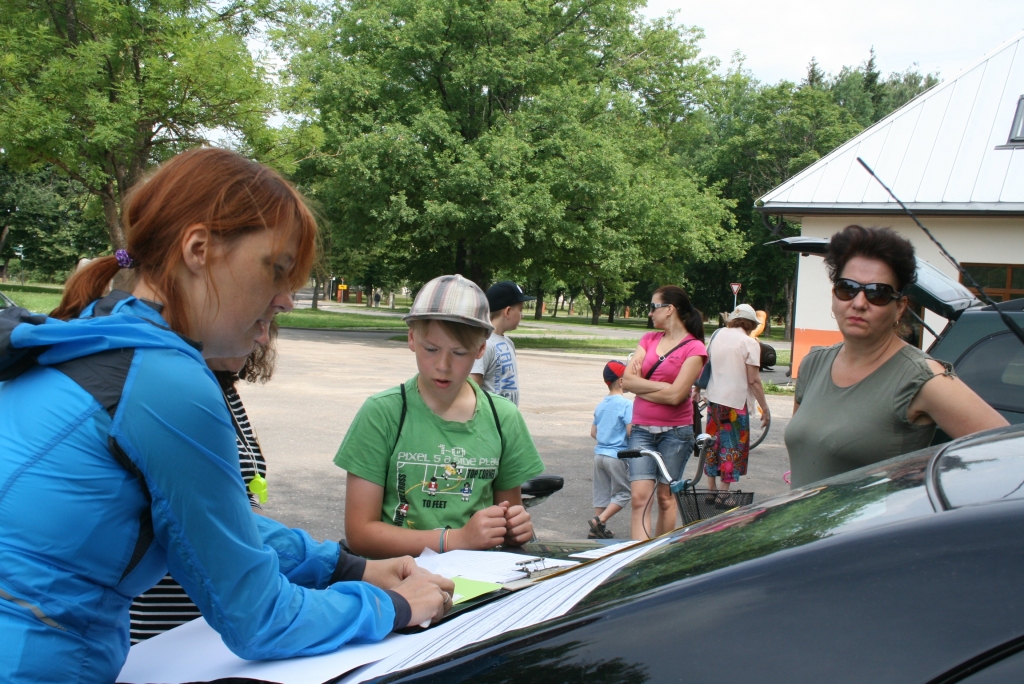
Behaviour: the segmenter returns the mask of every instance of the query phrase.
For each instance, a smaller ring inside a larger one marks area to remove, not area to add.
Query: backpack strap
[[[407,411],[407,398],[406,394],[405,383],[400,384],[401,404],[401,410],[399,422],[394,445],[392,450],[392,454],[397,448]]]
[[[398,428],[396,435],[395,442],[392,449],[392,454],[397,448],[407,411],[407,396],[404,382],[400,386],[400,393],[402,402]],[[505,443],[498,414],[492,398],[489,392],[482,390],[489,403],[501,444],[501,450],[503,455]]]
[[[696,341],[696,337],[691,337],[683,341],[674,347],[665,354],[660,356],[653,366],[649,370],[645,375],[644,378],[648,380],[652,377],[654,372],[661,364],[661,363],[677,350],[690,343]]]
[[[483,392],[488,401],[491,409],[501,445],[501,453],[503,456],[505,444],[498,414],[494,403],[490,393],[485,390]]]

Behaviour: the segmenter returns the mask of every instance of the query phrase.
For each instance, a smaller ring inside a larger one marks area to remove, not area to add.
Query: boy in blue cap
[[[587,538],[612,538],[614,534],[606,528],[607,521],[630,503],[630,489],[626,464],[617,458],[618,451],[626,449],[631,425],[633,403],[624,396],[621,381],[625,366],[622,362],[613,360],[606,364],[602,375],[610,393],[596,407],[590,435],[596,439],[593,485],[593,502],[596,515],[588,521],[590,532]]]

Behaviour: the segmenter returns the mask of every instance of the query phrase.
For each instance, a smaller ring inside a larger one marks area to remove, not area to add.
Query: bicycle
[[[732,509],[752,503],[754,493],[737,490],[728,491],[710,490],[697,490],[696,485],[703,475],[707,452],[715,442],[713,436],[702,432],[695,440],[699,453],[696,476],[692,479],[675,480],[669,473],[659,452],[647,449],[630,449],[619,451],[617,455],[621,459],[649,456],[654,459],[664,479],[669,480],[669,487],[676,501],[684,525],[690,525],[722,514]],[[646,529],[647,506],[645,507],[644,518],[645,533],[650,534]],[[656,494],[652,493],[648,507]]]

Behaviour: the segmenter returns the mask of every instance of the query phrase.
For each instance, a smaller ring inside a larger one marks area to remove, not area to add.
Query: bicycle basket
[[[754,492],[745,492],[738,490],[725,492],[700,489],[687,488],[677,494],[683,523],[687,525],[714,517],[734,508],[751,504],[754,496]]]

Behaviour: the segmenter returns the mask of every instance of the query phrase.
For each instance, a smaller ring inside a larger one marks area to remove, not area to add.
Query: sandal
[[[595,516],[588,521],[588,524],[591,530],[592,537],[588,535],[588,538],[614,538],[613,533],[607,529],[604,523],[603,524],[598,516]]]

